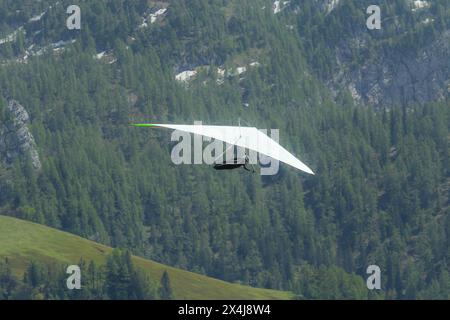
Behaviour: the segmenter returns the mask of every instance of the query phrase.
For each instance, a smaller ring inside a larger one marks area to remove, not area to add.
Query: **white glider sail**
[[[138,124],[134,126],[149,127],[159,127],[182,131],[194,134],[196,134],[222,141],[226,143],[251,150],[280,161],[305,172],[314,175],[312,170],[293,155],[275,141],[259,130],[254,127],[219,126],[201,125],[186,125],[164,124]]]

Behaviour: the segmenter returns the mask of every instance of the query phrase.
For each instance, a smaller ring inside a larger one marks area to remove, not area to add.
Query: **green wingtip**
[[[151,124],[131,124],[132,126],[137,127],[154,127],[157,125]]]

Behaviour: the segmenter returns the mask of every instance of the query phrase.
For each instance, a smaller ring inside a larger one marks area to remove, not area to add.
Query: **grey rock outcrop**
[[[332,90],[343,86],[347,88],[357,102],[378,106],[408,105],[412,103],[423,104],[431,101],[440,100],[450,97],[450,31],[446,31],[435,41],[430,45],[420,49],[416,54],[404,54],[387,50],[379,53],[375,60],[369,60],[356,68],[349,67],[352,60],[351,53],[351,45],[339,48],[337,52],[337,62],[339,66],[339,72],[335,73],[329,84]],[[364,39],[358,43],[352,45],[364,46]]]
[[[328,14],[329,13],[335,9],[339,4],[340,0],[316,0],[316,2],[321,11],[323,11]]]
[[[34,168],[38,171],[41,167],[41,162],[34,138],[28,126],[29,122],[29,114],[21,104],[14,100],[9,100],[7,107],[10,117],[10,121],[5,121],[5,123],[0,123],[0,159],[7,163],[10,163],[20,156],[24,156],[29,157]]]

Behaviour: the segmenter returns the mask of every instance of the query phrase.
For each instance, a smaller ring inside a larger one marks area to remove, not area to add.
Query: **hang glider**
[[[135,124],[132,126],[141,127],[145,127],[164,128],[182,131],[207,137],[222,141],[228,144],[251,150],[280,161],[309,174],[315,175],[311,169],[271,138],[261,131],[254,127],[201,125],[186,125],[164,124]],[[229,167],[219,167],[223,165],[229,165],[230,169],[241,166],[248,170],[246,166],[248,163],[248,156],[244,159],[235,159],[235,163],[227,164],[220,164],[215,168],[219,170],[227,169]]]

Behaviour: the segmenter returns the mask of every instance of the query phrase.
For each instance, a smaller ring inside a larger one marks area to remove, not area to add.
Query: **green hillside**
[[[32,260],[43,262],[58,262],[66,264],[77,264],[81,257],[86,260],[92,260],[100,264],[104,263],[106,256],[111,252],[112,248],[87,240],[77,236],[41,225],[5,216],[0,216],[0,257],[8,257],[15,273],[20,276],[24,271],[27,263]],[[171,267],[134,256],[132,261],[150,275],[154,279],[160,279],[164,270],[167,270],[171,278],[175,298],[180,299],[289,299],[293,297],[290,293],[272,290],[261,289],[229,283]]]

